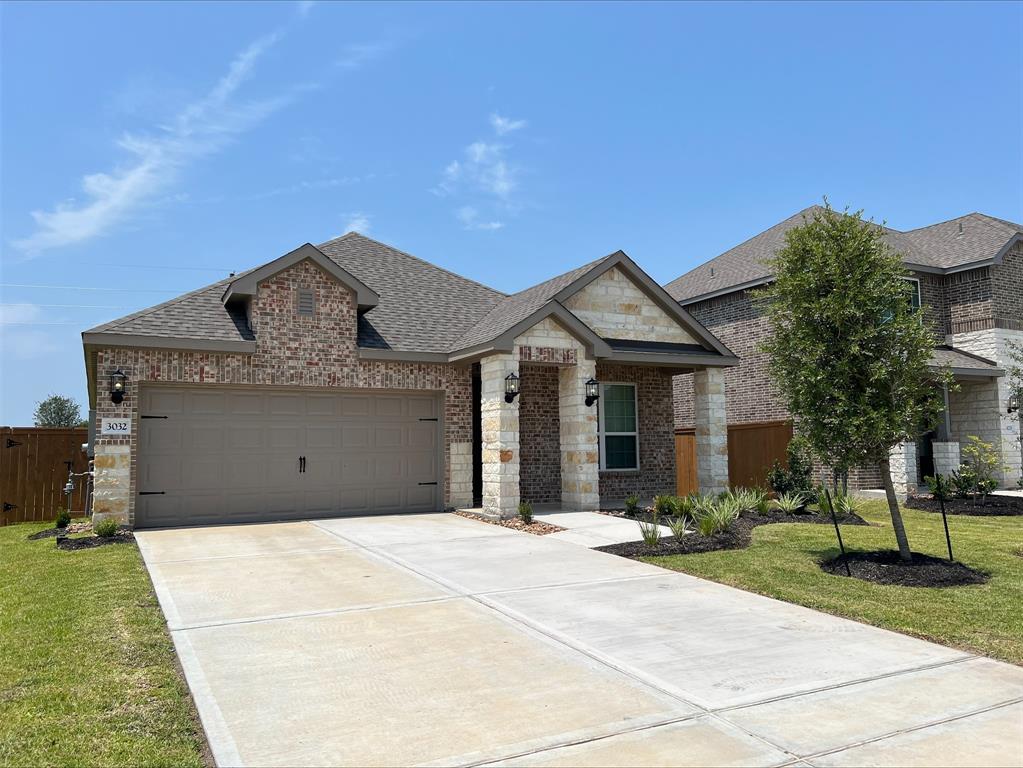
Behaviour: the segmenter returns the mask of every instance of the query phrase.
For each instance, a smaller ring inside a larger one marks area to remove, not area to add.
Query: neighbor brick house
[[[1023,226],[975,212],[952,220],[905,232],[884,228],[885,241],[902,256],[914,284],[915,302],[934,331],[933,367],[950,366],[959,388],[948,393],[945,415],[935,432],[922,435],[916,444],[901,445],[892,456],[893,481],[902,492],[910,491],[927,474],[951,472],[960,462],[960,445],[972,434],[996,446],[1007,469],[1002,484],[1013,486],[1021,471],[1018,421],[1008,412],[1009,384],[1004,370],[1009,363],[1006,342],[1023,342]],[[772,280],[767,262],[784,244],[786,231],[810,219],[816,207],[806,209],[668,283],[665,288],[688,311],[741,358],[740,365],[725,371],[729,425],[784,422],[790,418],[772,383],[766,354],[759,349],[769,331],[763,305],[755,298],[754,291]],[[678,430],[693,425],[692,376],[679,376],[675,382],[675,420]],[[880,488],[881,482],[878,466],[861,467],[850,473],[850,485],[855,488]]]
[[[307,244],[265,265],[83,333],[94,436],[95,476],[93,514],[142,527],[480,507],[488,516],[514,516],[520,500],[594,510],[634,493],[646,498],[674,489],[672,375],[690,371],[695,381],[694,420],[699,426],[699,477],[708,490],[721,490],[727,483],[723,370],[739,361],[621,251],[509,296],[353,232],[317,247]]]

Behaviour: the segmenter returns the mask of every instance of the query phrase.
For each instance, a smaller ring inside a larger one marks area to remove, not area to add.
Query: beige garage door
[[[145,527],[264,521],[342,515],[436,511],[442,508],[441,398],[437,393],[378,392],[369,390],[334,393],[294,390],[151,386],[141,391],[137,477],[136,526]]]

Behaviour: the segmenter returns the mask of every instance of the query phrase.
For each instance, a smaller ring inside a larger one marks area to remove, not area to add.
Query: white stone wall
[[[580,360],[577,365],[564,367],[559,370],[559,405],[562,489],[562,505],[565,510],[594,511],[599,509],[599,445],[597,405],[585,406],[585,382],[591,378],[596,378],[596,365],[594,361]]]
[[[963,442],[968,434],[974,434],[987,442],[991,442],[1000,448],[1003,464],[1010,468],[1001,476],[1003,486],[1014,487],[1021,473],[1020,436],[1020,422],[1017,414],[1007,414],[1007,402],[1010,394],[1008,376],[1003,376],[990,383],[978,385],[964,384],[960,392],[950,393],[952,429],[954,439]],[[1007,368],[1011,363],[1008,352],[1007,341],[1023,342],[1023,331],[996,328],[948,336],[948,342],[953,346],[996,361],[1000,367]]]
[[[505,403],[505,379],[509,373],[518,373],[518,361],[514,354],[500,354],[484,357],[481,361],[481,394],[483,501],[483,513],[494,517],[509,518],[517,515],[519,499],[519,405],[517,397],[512,403]]]
[[[449,470],[449,504],[456,508],[470,507],[472,503],[472,485],[473,473],[472,442],[452,442],[449,446],[448,456]]]
[[[93,502],[93,522],[97,523],[108,518],[115,519],[121,525],[130,525],[131,451],[131,446],[127,444],[106,444],[97,442],[95,446]]]
[[[584,348],[580,342],[554,319],[547,317],[514,339],[514,347],[516,359],[520,348],[525,346],[583,350]]]
[[[932,446],[933,458],[935,473],[948,477],[952,472],[957,470],[961,462],[960,444],[957,442],[947,442],[933,441]]]
[[[612,268],[594,280],[565,302],[566,307],[600,336],[607,338],[624,338],[648,341],[679,343],[700,343],[645,294],[636,284],[617,268]]]
[[[704,494],[716,494],[728,489],[728,464],[727,423],[724,368],[712,368],[696,371],[693,376],[695,441],[696,445],[697,483],[700,492]]]
[[[893,447],[889,455],[891,479],[897,496],[904,499],[910,494],[916,493],[918,481],[918,469],[915,442],[906,442]]]

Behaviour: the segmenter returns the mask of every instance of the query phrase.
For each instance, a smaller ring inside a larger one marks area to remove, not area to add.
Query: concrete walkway
[[[450,515],[423,515],[140,532],[136,533],[218,765],[816,765],[1023,765],[1023,669],[591,550],[550,536],[538,537]]]
[[[642,537],[641,529],[637,521],[593,512],[571,512],[554,510],[535,514],[534,519],[567,529],[547,536],[552,539],[569,542],[591,548],[620,543],[640,541]],[[671,531],[667,526],[659,525],[662,537],[671,537]]]

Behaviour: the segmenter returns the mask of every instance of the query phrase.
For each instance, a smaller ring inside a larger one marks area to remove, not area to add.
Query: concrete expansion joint
[[[347,551],[350,547],[335,546],[319,548],[269,552],[261,552],[233,555],[222,555],[202,557],[194,557],[166,560],[151,560],[154,566],[192,562],[204,562],[225,560],[248,559],[266,557],[273,557],[321,553],[330,552]]]
[[[986,713],[1023,703],[1023,697],[1015,697],[1015,698],[945,718],[938,719],[896,730],[880,735],[854,742],[843,746],[805,755],[803,759],[808,760],[843,752],[869,744],[877,743],[900,735],[912,733],[936,726],[955,722]]]

